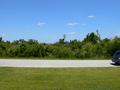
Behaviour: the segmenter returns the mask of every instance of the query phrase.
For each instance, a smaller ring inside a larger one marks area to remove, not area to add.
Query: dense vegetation
[[[1,36],[0,40],[0,56],[1,58],[8,57],[16,58],[21,57],[28,57],[32,58],[33,57],[39,58],[58,59],[56,58],[61,59],[106,59],[111,58],[111,57],[116,50],[120,49],[120,38],[118,37],[116,37],[112,39],[104,38],[106,39],[101,39],[99,33],[97,33],[91,32],[93,33],[89,33],[82,41],[77,40],[73,40],[67,41],[65,39],[65,34],[62,39],[59,39],[59,41],[55,43],[51,44],[44,43],[40,43],[36,40],[31,39],[26,41],[27,40],[22,39],[11,42],[9,41],[4,41]]]

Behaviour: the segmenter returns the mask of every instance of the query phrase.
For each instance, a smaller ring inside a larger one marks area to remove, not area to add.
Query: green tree
[[[10,57],[18,57],[20,52],[20,48],[19,45],[13,45],[7,49],[7,55]]]
[[[96,56],[96,49],[95,45],[90,42],[87,43],[83,44],[85,45],[82,45],[81,49],[79,49],[76,53],[76,57],[79,58],[92,58]]]
[[[64,34],[62,39],[61,40],[60,38],[58,43],[61,44],[65,44],[66,35]]]
[[[30,44],[36,44],[37,46],[38,42],[38,41],[33,39],[29,39],[27,43]]]
[[[110,41],[112,42],[110,42],[108,47],[110,48],[107,49],[107,53],[110,54],[111,57],[115,52],[115,51],[120,50],[120,38],[119,37],[115,37],[115,38]]]
[[[90,42],[94,44],[95,44],[99,43],[100,39],[100,37],[96,34],[93,32],[89,34],[87,34],[86,38],[84,38],[83,42]]]
[[[70,47],[72,51],[74,51],[81,48],[82,44],[80,41],[74,40],[70,40]]]
[[[2,42],[2,37],[0,37],[0,42]]]

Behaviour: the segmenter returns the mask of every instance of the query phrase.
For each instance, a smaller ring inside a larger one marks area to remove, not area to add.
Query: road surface
[[[120,67],[118,66],[113,65],[111,60],[34,60],[20,59],[0,59],[0,67],[34,67],[38,68],[36,67],[47,68],[55,68],[70,67]]]

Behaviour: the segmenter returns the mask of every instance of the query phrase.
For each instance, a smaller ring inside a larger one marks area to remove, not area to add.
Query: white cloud
[[[38,22],[37,25],[41,27],[42,26],[46,24],[45,22]]]
[[[92,18],[90,19],[97,17],[93,15],[89,15],[88,18]]]
[[[66,24],[69,26],[75,26],[79,24],[80,23],[74,22],[70,22]]]
[[[75,35],[79,33],[76,32],[71,32],[67,33],[67,35]]]

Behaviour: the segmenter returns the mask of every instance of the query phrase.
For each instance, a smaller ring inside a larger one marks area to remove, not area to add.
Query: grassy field
[[[71,58],[73,59],[69,59],[65,58],[65,59],[60,58],[62,59],[58,58],[44,58],[30,57],[0,57],[0,59],[11,59],[9,60],[14,59],[12,60],[16,59],[20,60],[18,59],[22,60],[26,60],[24,59],[31,60],[31,59],[34,60],[111,60],[111,58],[91,58],[79,59]]]
[[[43,68],[39,69],[35,68],[0,68],[0,90],[120,90],[120,68],[70,68],[62,69],[64,68],[58,69],[53,69]]]

